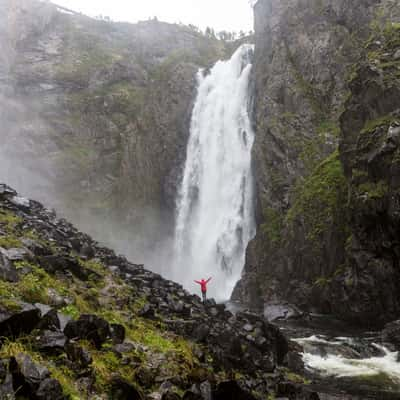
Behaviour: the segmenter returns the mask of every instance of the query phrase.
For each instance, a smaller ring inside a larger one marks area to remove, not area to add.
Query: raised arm
[[[207,283],[213,278],[211,277],[205,282]]]
[[[196,283],[201,284],[201,282],[196,280],[193,281]]]

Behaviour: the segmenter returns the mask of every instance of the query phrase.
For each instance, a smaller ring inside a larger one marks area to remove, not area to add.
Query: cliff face
[[[398,42],[392,38],[390,51],[365,49],[368,39],[375,36],[378,46],[386,46],[387,37],[383,32],[385,28],[397,35],[397,2],[361,1],[287,1],[259,0],[255,7],[255,23],[256,41],[254,74],[255,98],[254,118],[256,133],[254,152],[254,166],[257,185],[258,233],[249,249],[242,281],[238,284],[233,296],[256,307],[272,301],[290,301],[308,310],[337,314],[342,317],[367,323],[372,318],[389,319],[398,314],[398,291],[394,282],[398,277],[392,249],[388,265],[382,248],[390,242],[391,250],[396,241],[394,232],[379,215],[373,223],[364,206],[358,203],[353,192],[351,165],[358,159],[365,161],[365,148],[360,145],[358,136],[365,122],[398,109],[399,99],[394,95],[398,70],[395,58]],[[384,85],[379,88],[368,77],[358,76],[357,65],[367,52],[373,58],[385,54],[381,62],[373,62],[375,70],[383,64],[375,80]],[[378,191],[384,186],[380,179],[391,181],[396,173],[394,168],[380,168],[385,179],[363,171],[363,184],[370,185]],[[363,249],[371,248],[371,243],[381,243],[371,256],[382,268],[371,269],[362,252],[356,253],[360,235],[365,239],[366,231],[369,239],[364,241]],[[379,151],[382,142],[374,137],[369,141],[369,151]],[[396,209],[394,200],[381,204],[385,213],[391,214]],[[387,281],[391,281],[379,291],[376,287]],[[389,63],[392,72],[388,75],[385,63]],[[349,118],[356,120],[357,124],[349,123]],[[376,89],[375,98],[370,94]]]
[[[185,147],[192,103],[196,87],[196,73],[199,67],[207,67],[223,56],[226,50],[224,42],[209,38],[187,27],[152,21],[143,22],[135,25],[94,20],[56,7],[46,2],[1,0],[1,68],[0,72],[2,160],[9,172],[4,178],[16,176],[23,181],[15,183],[25,190],[43,200],[49,200],[66,214],[81,222],[91,215],[102,221],[90,227],[106,239],[105,232],[112,232],[111,221],[126,226],[127,242],[131,241],[130,226],[141,226],[142,232],[155,240],[167,234],[160,227],[172,214],[179,171],[185,156]],[[16,166],[15,160],[20,160],[21,165]]]

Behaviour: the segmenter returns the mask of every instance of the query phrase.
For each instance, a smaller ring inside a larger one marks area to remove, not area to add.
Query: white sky
[[[99,15],[108,16],[115,21],[122,21],[135,22],[157,16],[158,20],[169,22],[181,22],[185,24],[194,24],[204,30],[207,25],[217,30],[239,31],[241,30],[248,31],[253,29],[253,19],[252,10],[249,4],[249,0],[52,0],[53,3],[78,11],[90,16],[97,16]]]

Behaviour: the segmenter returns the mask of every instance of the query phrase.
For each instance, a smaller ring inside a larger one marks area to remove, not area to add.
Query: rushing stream
[[[400,372],[399,353],[395,351],[390,343],[382,343],[380,332],[365,332],[351,329],[344,324],[325,317],[314,317],[306,321],[302,320],[279,323],[278,324],[285,334],[302,347],[302,356],[305,366],[307,375],[315,384],[317,388],[332,395],[326,399],[346,399],[363,400],[367,399],[386,400],[400,399]]]
[[[243,268],[247,244],[254,234],[254,219],[252,191],[253,187],[251,168],[251,151],[254,139],[248,112],[249,100],[249,79],[253,46],[244,44],[236,51],[230,60],[220,61],[207,73],[200,71],[198,75],[198,92],[192,115],[191,126],[183,177],[177,202],[177,214],[175,238],[174,279],[180,282],[189,290],[199,290],[192,280],[213,277],[209,287],[209,294],[218,300],[228,299]]]

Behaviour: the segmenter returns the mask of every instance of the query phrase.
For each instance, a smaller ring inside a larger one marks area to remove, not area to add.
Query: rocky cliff
[[[258,308],[269,302],[289,301],[309,311],[332,313],[344,318],[366,324],[383,322],[399,315],[398,267],[397,254],[398,233],[394,227],[398,210],[396,192],[397,111],[399,107],[398,88],[399,54],[398,1],[347,1],[311,0],[287,1],[259,0],[255,7],[255,25],[256,41],[254,78],[255,94],[254,121],[256,132],[254,151],[254,166],[257,185],[258,233],[248,251],[244,275],[233,296]]]
[[[208,67],[231,51],[230,45],[185,26],[162,23],[155,20],[132,24],[95,20],[55,6],[47,2],[20,0],[0,0],[0,34],[1,61],[0,74],[1,116],[1,163],[3,179],[12,178],[16,185],[61,210],[76,221],[87,226],[104,240],[112,241],[117,230],[120,236],[115,239],[121,245],[123,238],[135,254],[132,226],[140,226],[149,248],[159,239],[168,235],[168,230],[164,229],[173,214],[176,186],[184,158],[191,110],[196,88],[196,72],[201,67]],[[138,248],[144,249],[144,243],[136,243]]]

